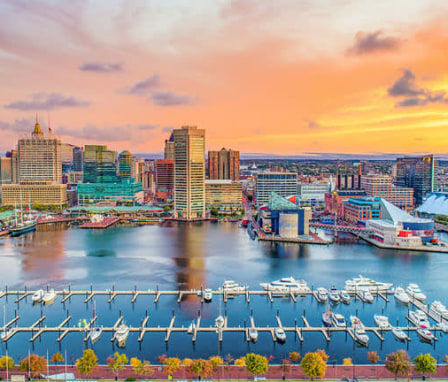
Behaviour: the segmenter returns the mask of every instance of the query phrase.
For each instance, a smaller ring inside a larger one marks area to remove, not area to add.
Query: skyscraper
[[[120,153],[118,157],[118,174],[121,179],[127,179],[131,178],[132,166],[132,155],[129,151],[125,150]]]
[[[116,157],[116,152],[107,150],[107,146],[95,145],[86,145],[84,152],[84,162],[83,166],[84,170],[84,183],[114,183],[119,182],[115,161]]]
[[[167,160],[174,160],[174,140],[173,133],[171,133],[170,138],[167,140],[165,140],[164,155],[164,159]]]
[[[436,185],[435,184],[437,176],[437,164],[433,154],[429,155],[414,157],[397,158],[396,167],[396,174],[395,185],[403,187],[409,187],[414,189],[414,193],[415,201],[417,206],[422,204],[425,197],[436,189]]]
[[[205,130],[190,126],[183,126],[182,128],[173,130],[174,148],[175,177],[174,186],[174,207],[175,217],[177,217],[189,220],[205,216]]]
[[[208,151],[208,159],[209,179],[214,180],[226,180],[239,181],[240,153],[241,152],[228,149],[223,148],[219,151]]]

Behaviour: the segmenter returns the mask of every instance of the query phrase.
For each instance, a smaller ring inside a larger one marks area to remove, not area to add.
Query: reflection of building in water
[[[28,233],[17,238],[10,238],[11,244],[17,248],[17,252],[22,255],[22,265],[23,279],[32,282],[42,283],[49,280],[60,280],[64,279],[64,268],[63,264],[64,256],[64,245],[66,238],[66,231],[59,231],[55,232],[36,232]]]

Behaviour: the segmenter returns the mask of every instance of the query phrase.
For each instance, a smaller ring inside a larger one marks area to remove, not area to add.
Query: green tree
[[[246,354],[245,360],[246,370],[255,376],[266,373],[269,369],[269,363],[268,359],[264,356],[252,353],[248,353],[250,354]]]
[[[171,212],[171,206],[169,205],[165,205],[164,208],[164,212]]]
[[[8,356],[9,357],[4,356],[0,358],[0,369],[3,370],[7,370],[5,369],[11,370],[15,365],[13,358]]]
[[[51,364],[52,363],[64,362],[64,356],[59,352],[57,352],[53,354],[50,360]]]
[[[211,362],[207,360],[203,359],[194,359],[190,367],[190,370],[194,373],[198,375],[202,378],[210,376],[213,372],[213,367]]]
[[[290,352],[289,355],[289,359],[291,362],[296,363],[300,360],[301,356],[300,353],[296,352]]]
[[[415,366],[415,371],[421,372],[424,376],[425,373],[436,373],[437,369],[437,363],[436,359],[429,353],[426,354],[421,354],[414,358],[412,362]]]
[[[38,377],[41,373],[45,372],[47,368],[47,361],[45,357],[42,357],[35,354],[32,354],[28,357],[27,357],[20,362],[19,371],[30,371],[31,373],[34,377]]]
[[[376,351],[372,351],[368,352],[368,361],[374,364],[378,363],[379,359],[379,357]]]
[[[394,374],[396,380],[398,375],[405,375],[409,373],[410,369],[410,358],[406,351],[402,350],[398,350],[398,351],[391,353],[386,356],[385,365],[387,370]]]
[[[76,360],[76,367],[79,373],[84,375],[86,376],[93,372],[94,370],[98,365],[98,359],[96,355],[92,349],[86,349],[86,350],[83,351],[83,356]]]
[[[309,378],[313,379],[316,377],[324,377],[326,370],[326,363],[322,357],[318,352],[308,352],[302,359],[300,365],[303,371]]]
[[[126,354],[120,354],[116,351],[113,358],[109,357],[107,360],[108,365],[110,369],[111,370],[112,370],[117,378],[118,380],[118,374],[119,370],[123,370],[128,362],[128,358],[127,358]]]
[[[182,362],[179,358],[173,357],[169,357],[171,358],[166,358],[165,363],[165,371],[170,374],[175,373],[180,367]]]

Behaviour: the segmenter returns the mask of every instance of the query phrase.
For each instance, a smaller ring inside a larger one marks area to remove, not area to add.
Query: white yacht
[[[345,304],[350,304],[351,297],[350,296],[347,292],[346,290],[341,290],[340,293],[340,300]]]
[[[402,303],[407,304],[411,303],[410,302],[410,297],[402,287],[397,287],[395,290],[394,295],[395,299]]]
[[[374,314],[374,318],[375,324],[381,329],[387,329],[391,328],[391,325],[387,316]]]
[[[274,335],[278,342],[283,343],[286,341],[286,335],[284,330],[282,329],[284,328],[276,327],[274,330]]]
[[[389,283],[378,282],[372,279],[364,277],[360,274],[359,277],[351,280],[347,280],[345,284],[345,290],[352,292],[366,290],[373,292],[377,291],[381,292],[383,291],[387,291],[392,288],[393,284]]]
[[[346,321],[343,315],[338,313],[333,313],[331,317],[332,324],[336,327],[345,328],[347,325]]]
[[[340,295],[338,291],[332,288],[332,289],[329,290],[329,294],[328,295],[329,299],[332,303],[337,304],[341,301]]]
[[[322,321],[324,325],[324,326],[329,327],[332,325],[332,316],[333,312],[331,311],[327,311],[322,314]]]
[[[361,294],[364,302],[371,303],[373,303],[374,299],[371,293],[367,290],[363,291],[362,290]]]
[[[448,324],[447,322],[442,320],[441,322],[437,324],[436,328],[444,333],[448,333]]]
[[[116,335],[117,345],[119,348],[123,348],[126,346],[127,340],[129,336],[129,328],[127,325],[123,324],[122,324],[116,329]]]
[[[222,286],[222,290],[228,293],[233,293],[244,292],[248,289],[247,288],[246,286],[242,286],[239,284],[232,280],[225,280]]]
[[[252,327],[250,328],[249,329],[249,339],[254,343],[256,343],[258,339],[258,332],[256,328]]]
[[[431,343],[434,338],[434,336],[432,332],[425,327],[420,327],[422,328],[417,329],[417,334],[421,340],[426,341]]]
[[[359,319],[358,317],[354,316],[350,316],[350,320],[353,331],[354,337],[355,337],[355,341],[364,346],[368,346],[369,342],[369,336],[366,334],[364,325],[363,324]]]
[[[428,319],[426,313],[420,310],[416,310],[418,311],[410,311],[409,314],[409,319],[411,323],[418,327],[430,327],[430,324]]]
[[[53,304],[56,299],[57,296],[55,291],[53,290],[55,289],[52,289],[46,292],[45,292],[42,298],[42,303],[45,303],[43,304],[48,305]]]
[[[204,288],[204,293],[203,297],[205,302],[211,302],[213,297],[213,293],[212,289],[208,288],[206,288],[205,290]]]
[[[45,293],[44,290],[40,289],[33,294],[32,298],[32,302],[34,303],[38,303],[42,302],[43,297]]]
[[[301,280],[297,280],[292,277],[285,277],[278,280],[273,281],[270,283],[261,283],[260,285],[264,290],[282,292],[292,292],[299,293],[308,292],[311,290],[307,285],[306,281]]]
[[[103,330],[102,327],[93,327],[90,331],[90,340],[92,345],[96,343],[100,338]]]
[[[219,315],[215,320],[215,327],[218,329],[222,329],[224,327],[225,321],[224,317],[221,315]]]
[[[413,283],[407,287],[406,291],[412,299],[413,298],[414,298],[423,302],[426,298],[426,295],[423,293],[422,292],[417,284]]]
[[[328,299],[328,290],[324,288],[318,288],[317,291],[317,295],[319,302],[325,303]]]
[[[408,338],[405,332],[397,328],[393,328],[392,331],[393,334],[396,339],[403,342],[404,341]]]
[[[441,316],[442,319],[444,319],[448,320],[448,310],[444,304],[443,304],[439,301],[434,301],[430,306],[430,310],[435,313]]]

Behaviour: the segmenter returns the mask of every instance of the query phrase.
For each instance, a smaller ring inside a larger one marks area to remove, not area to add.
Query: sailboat
[[[31,211],[31,203],[29,209],[29,213],[25,220],[24,218],[22,204],[20,211],[20,220],[18,219],[17,212],[17,206],[15,206],[15,218],[13,224],[9,226],[9,231],[12,236],[18,236],[28,232],[36,230],[37,220],[32,218]]]

